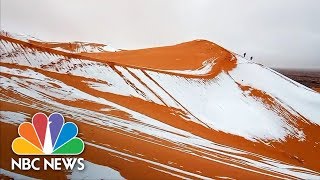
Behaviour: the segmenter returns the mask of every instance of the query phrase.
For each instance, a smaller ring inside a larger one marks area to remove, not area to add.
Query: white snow
[[[225,162],[226,159],[217,160],[209,156],[204,158],[220,163],[245,170],[269,176],[275,178],[280,179],[284,178],[278,175],[287,176],[285,177],[290,178],[295,177],[300,178],[302,177],[306,179],[318,179],[320,176],[320,174],[314,171],[305,168],[301,168],[296,166],[290,165],[286,165],[283,163],[270,159],[264,158],[260,155],[258,159],[262,157],[264,161],[258,161],[235,155],[224,153],[227,155],[229,155],[228,160],[233,159],[233,162],[240,162],[240,164],[234,163],[229,163]],[[211,179],[211,178],[194,173],[193,173],[164,164],[154,161],[142,158],[142,157],[135,156],[99,145],[94,144],[89,142],[85,142],[85,144],[104,150],[118,154],[126,157],[135,159],[149,163],[160,168],[166,169],[175,172],[202,179]],[[255,168],[259,168],[265,171],[261,171],[255,170],[250,168],[250,166]],[[241,164],[245,165],[247,166],[241,166]],[[304,170],[300,172],[297,170]],[[272,173],[266,173],[270,171]],[[174,176],[176,174],[170,174]],[[254,155],[253,153],[249,155]],[[198,156],[195,153],[194,155]]]
[[[28,42],[28,40],[42,41],[32,36],[18,33],[10,33],[2,29],[0,32],[0,36],[1,35],[12,38],[17,39],[19,40]]]
[[[93,43],[81,42],[70,42],[71,44],[75,44],[79,45],[79,48],[76,49],[76,53],[85,52],[89,52],[93,53],[100,52],[113,52],[120,51],[120,50],[109,45],[93,45]],[[0,35],[1,35],[12,38],[27,42],[30,40],[41,42],[43,42],[43,41],[32,36],[23,34],[15,33],[10,33],[3,30],[0,31]],[[58,47],[56,47],[52,49],[55,49],[61,51],[72,53],[74,52]],[[53,42],[52,42],[53,44],[55,43]]]
[[[169,72],[174,73],[188,75],[205,75],[211,72],[212,68],[215,64],[215,60],[218,58],[212,58],[208,60],[207,60],[202,63],[202,67],[199,68],[195,70],[160,70],[164,72]]]
[[[138,78],[146,84],[147,84],[150,89],[157,94],[166,105],[170,107],[181,108],[181,106],[163,89],[148,77],[143,73],[141,69],[128,68],[131,72],[135,74]]]
[[[163,104],[159,98],[148,89],[148,85],[147,87],[141,83],[138,79],[131,75],[127,70],[120,66],[115,66],[116,69],[122,74],[124,79],[130,83],[137,92],[140,92],[143,97],[145,97],[146,100],[154,102],[158,104]]]
[[[277,167],[272,170],[277,171],[285,174],[289,174],[293,176],[298,177],[302,179],[318,179],[320,178],[320,174],[317,172],[308,170],[308,169],[287,164],[272,160],[268,159],[264,159],[264,161],[263,162],[272,166],[273,167]],[[307,172],[309,173],[306,173]]]
[[[85,179],[105,179],[120,180],[124,179],[119,172],[109,167],[95,164],[88,161],[84,161],[85,169],[81,171],[77,170],[77,168],[75,167],[72,172],[72,174],[67,178],[70,179],[78,179],[76,180]]]
[[[12,44],[12,43],[2,40],[1,39],[0,49],[6,49],[7,54],[15,54],[15,56],[9,57],[5,56],[1,56],[1,62],[8,63],[18,63],[16,64],[27,66],[44,69],[48,71],[56,72],[62,74],[70,73],[70,74],[83,77],[90,78],[102,81],[102,83],[92,82],[88,81],[88,85],[93,88],[100,91],[104,92],[108,92],[128,96],[133,96],[142,99],[146,99],[133,88],[124,81],[124,78],[114,71],[111,67],[106,64],[101,63],[87,60],[68,58],[58,55],[50,54],[34,50],[35,49],[24,48]],[[159,102],[159,100],[155,102]]]
[[[118,49],[114,48],[113,47],[109,45],[99,46],[98,47],[90,45],[90,44],[83,43],[82,46],[83,52],[89,52],[93,53],[100,52],[114,52],[119,51]]]
[[[0,121],[2,122],[18,125],[22,123],[23,122],[25,122],[28,117],[28,114],[27,114],[20,112],[4,111],[0,111]]]
[[[114,52],[121,51],[108,45],[97,45],[97,46],[90,44],[92,43],[78,42],[71,42],[71,44],[75,44],[79,46],[73,51],[72,51],[59,47],[51,48],[60,51],[71,53],[77,53],[86,52],[90,53],[107,52]]]
[[[243,57],[239,55],[234,53],[233,55],[237,58],[237,64],[248,63],[253,62],[251,61],[250,61],[246,58]]]
[[[139,157],[128,154],[121,152],[108,148],[98,145],[87,142],[85,142],[85,144],[101,149],[115,153],[128,157],[139,160],[155,165],[160,167],[163,168],[180,173],[195,177],[195,178],[204,179],[211,179],[211,178],[186,171],[176,168],[163,164],[153,161]]]
[[[23,48],[19,45],[14,44],[3,40],[1,38],[0,45],[0,49],[5,49],[7,54],[3,54],[1,57],[1,62],[8,63],[16,63],[20,65],[43,68],[40,66],[51,64],[60,60],[61,59],[65,59],[65,57],[59,55],[55,55],[38,51],[34,49],[24,48]]]
[[[35,178],[22,175],[14,172],[8,171],[4,169],[0,168],[0,174],[2,174],[11,178],[19,180],[31,180],[35,179]]]
[[[240,64],[234,69],[229,74],[238,82],[244,85],[248,85],[253,87],[257,89],[261,89],[271,96],[275,97],[284,104],[288,106],[288,110],[292,113],[296,115],[300,114],[313,123],[320,125],[320,94],[304,86],[286,78],[280,74],[276,73],[268,68],[252,63],[249,64]]]
[[[282,140],[289,134],[294,136],[298,134],[298,130],[294,128],[291,124],[287,124],[286,120],[257,100],[249,96],[245,96],[242,91],[229,75],[222,73],[212,80],[195,79],[191,79],[148,71],[148,74],[154,79],[194,115],[207,125],[214,129],[241,136],[250,140],[261,139],[277,139]]]
[[[132,96],[141,98],[141,96],[135,92],[130,89],[130,87],[126,86],[127,85],[121,86],[116,86],[119,84],[115,84],[115,85],[104,82],[104,83],[88,81],[83,81],[91,88],[102,92],[106,92],[120,95],[127,96]],[[121,83],[120,81],[119,85]],[[127,90],[129,91],[126,91]]]

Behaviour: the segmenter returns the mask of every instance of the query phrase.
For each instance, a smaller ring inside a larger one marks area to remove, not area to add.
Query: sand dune
[[[170,46],[136,50],[122,50],[109,47],[101,44],[78,42],[69,43],[45,42],[31,37],[12,34],[2,31],[0,36],[1,74],[1,112],[0,116],[1,148],[0,168],[3,177],[27,177],[52,179],[86,177],[94,172],[95,178],[154,179],[310,179],[320,179],[319,157],[320,151],[320,94],[260,64],[250,61],[211,42],[203,40],[197,40]],[[45,172],[29,171],[10,171],[10,161],[11,157],[18,157],[11,151],[11,143],[17,136],[18,125],[24,121],[31,121],[32,115],[38,112],[43,112],[49,115],[53,112],[60,112],[68,121],[75,122],[79,128],[79,135],[85,142],[85,151],[79,156],[84,157],[89,168],[86,172],[50,171]]]

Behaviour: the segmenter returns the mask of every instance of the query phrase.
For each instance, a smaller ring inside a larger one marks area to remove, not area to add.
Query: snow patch
[[[14,172],[8,171],[4,169],[0,168],[0,174],[2,174],[11,178],[21,180],[34,180],[35,178],[22,175]]]
[[[30,115],[20,112],[3,111],[0,111],[0,121],[3,122],[12,124],[17,125],[21,124],[21,123],[26,121],[26,120],[29,116]]]
[[[212,68],[215,64],[215,60],[218,58],[214,58],[207,60],[202,63],[202,67],[199,68],[195,70],[160,70],[164,72],[169,72],[174,73],[188,75],[205,75],[211,72]]]
[[[244,95],[242,91],[230,76],[225,73],[221,73],[215,78],[210,80],[196,79],[189,79],[182,77],[148,71],[146,72],[154,79],[178,101],[196,117],[204,123],[214,129],[241,136],[254,141],[257,139],[273,139],[284,140],[288,134],[295,135],[297,134],[296,129],[289,124],[277,113],[269,109],[266,105],[255,99]]]
[[[252,63],[250,64],[247,63],[243,64],[239,64],[238,67],[229,72],[232,78],[239,82],[243,85],[247,85],[257,89],[261,89],[273,97],[275,97],[284,104],[286,105],[288,111],[297,116],[301,115],[313,123],[320,125],[320,94],[298,83],[288,79],[270,69],[257,64]]]

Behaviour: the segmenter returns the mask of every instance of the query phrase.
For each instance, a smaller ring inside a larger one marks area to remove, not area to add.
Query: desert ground
[[[275,70],[292,79],[304,85],[317,91],[318,92],[320,92],[320,70],[308,70],[290,69],[275,69]]]

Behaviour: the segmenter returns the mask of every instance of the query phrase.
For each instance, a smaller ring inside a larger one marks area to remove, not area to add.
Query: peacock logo
[[[64,117],[59,113],[53,113],[48,117],[43,113],[36,113],[32,119],[32,123],[28,122],[21,123],[18,129],[18,133],[20,137],[16,138],[12,143],[12,149],[16,154],[21,155],[76,155],[81,154],[84,149],[84,142],[80,138],[76,137],[78,133],[78,128],[76,124],[72,122],[65,122]]]

